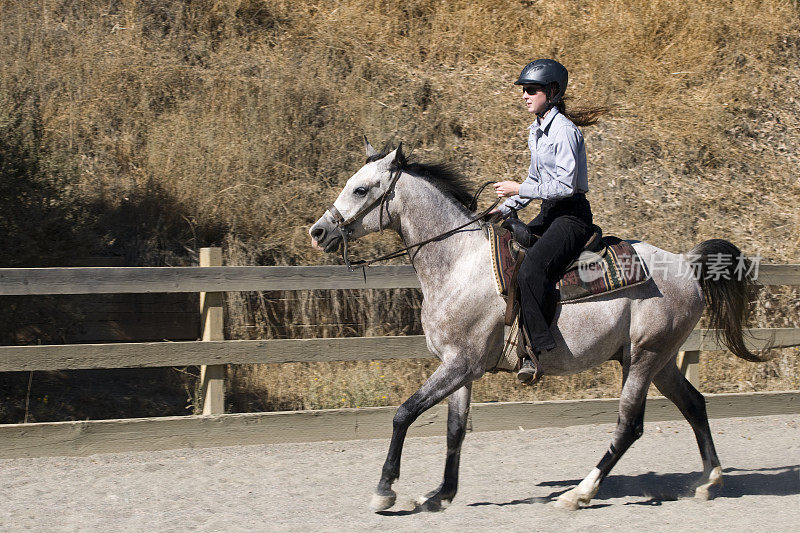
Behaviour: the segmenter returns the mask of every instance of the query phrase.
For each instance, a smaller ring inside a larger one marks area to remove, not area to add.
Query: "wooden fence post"
[[[699,389],[699,351],[680,351],[676,360],[676,363],[682,373],[693,386],[697,389]]]
[[[224,414],[225,365],[201,365],[201,396],[203,408],[202,414]],[[202,341],[215,341],[224,340],[223,321],[223,292],[200,292],[200,303],[202,334]],[[221,248],[200,248],[200,267],[222,266],[222,253]]]

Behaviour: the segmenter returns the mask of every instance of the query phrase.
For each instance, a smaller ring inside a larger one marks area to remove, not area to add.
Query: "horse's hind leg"
[[[564,509],[575,510],[588,504],[598,491],[601,483],[621,457],[628,449],[642,434],[646,396],[651,380],[646,365],[632,365],[626,375],[621,394],[619,415],[616,429],[610,447],[596,467],[578,485],[558,497],[555,506]],[[651,352],[641,352],[637,358],[641,360],[651,360],[659,356]]]
[[[457,493],[461,447],[466,433],[470,402],[472,383],[469,383],[449,396],[448,403],[447,440],[447,454],[443,480],[441,485],[435,490],[420,498],[417,502],[425,511],[435,511],[441,509],[442,505],[450,503]]]
[[[672,362],[668,362],[654,378],[653,382],[662,394],[675,404],[692,427],[698,443],[703,464],[703,475],[695,491],[695,498],[706,500],[710,498],[709,489],[714,486],[722,486],[722,471],[712,438],[708,420],[704,398],[681,373],[676,365]]]

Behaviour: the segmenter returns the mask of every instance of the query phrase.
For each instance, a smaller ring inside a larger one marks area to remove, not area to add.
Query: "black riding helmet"
[[[531,62],[524,67],[515,85],[540,85],[546,88],[553,83],[557,85],[557,90],[555,94],[551,96],[548,93],[548,108],[557,104],[564,97],[568,82],[568,71],[563,65],[556,61],[551,59],[538,59]]]

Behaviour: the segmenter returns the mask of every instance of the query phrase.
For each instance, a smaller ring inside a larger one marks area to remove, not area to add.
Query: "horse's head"
[[[313,246],[328,252],[335,252],[341,245],[343,238],[342,232],[347,232],[348,239],[353,240],[387,227],[390,223],[387,202],[393,198],[395,181],[399,175],[398,162],[403,160],[401,146],[382,157],[365,139],[367,163],[349,179],[335,201],[309,230]]]

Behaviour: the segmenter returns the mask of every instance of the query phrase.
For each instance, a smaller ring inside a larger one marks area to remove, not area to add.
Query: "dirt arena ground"
[[[612,424],[468,434],[463,448],[460,492],[451,506],[439,513],[416,512],[412,499],[438,485],[443,468],[445,441],[443,437],[410,438],[406,444],[401,479],[394,485],[399,495],[396,507],[380,515],[367,509],[388,444],[385,440],[306,443],[94,455],[82,458],[59,457],[0,461],[0,531],[84,531],[487,531],[596,531],[608,528],[624,531],[795,531],[800,520],[800,414],[711,420],[712,430],[725,473],[725,486],[714,501],[702,502],[689,498],[691,485],[699,475],[700,459],[691,430],[685,422],[646,423],[644,437],[635,444],[606,481],[590,507],[574,512],[555,510],[550,501],[580,480],[595,464],[609,444]]]

